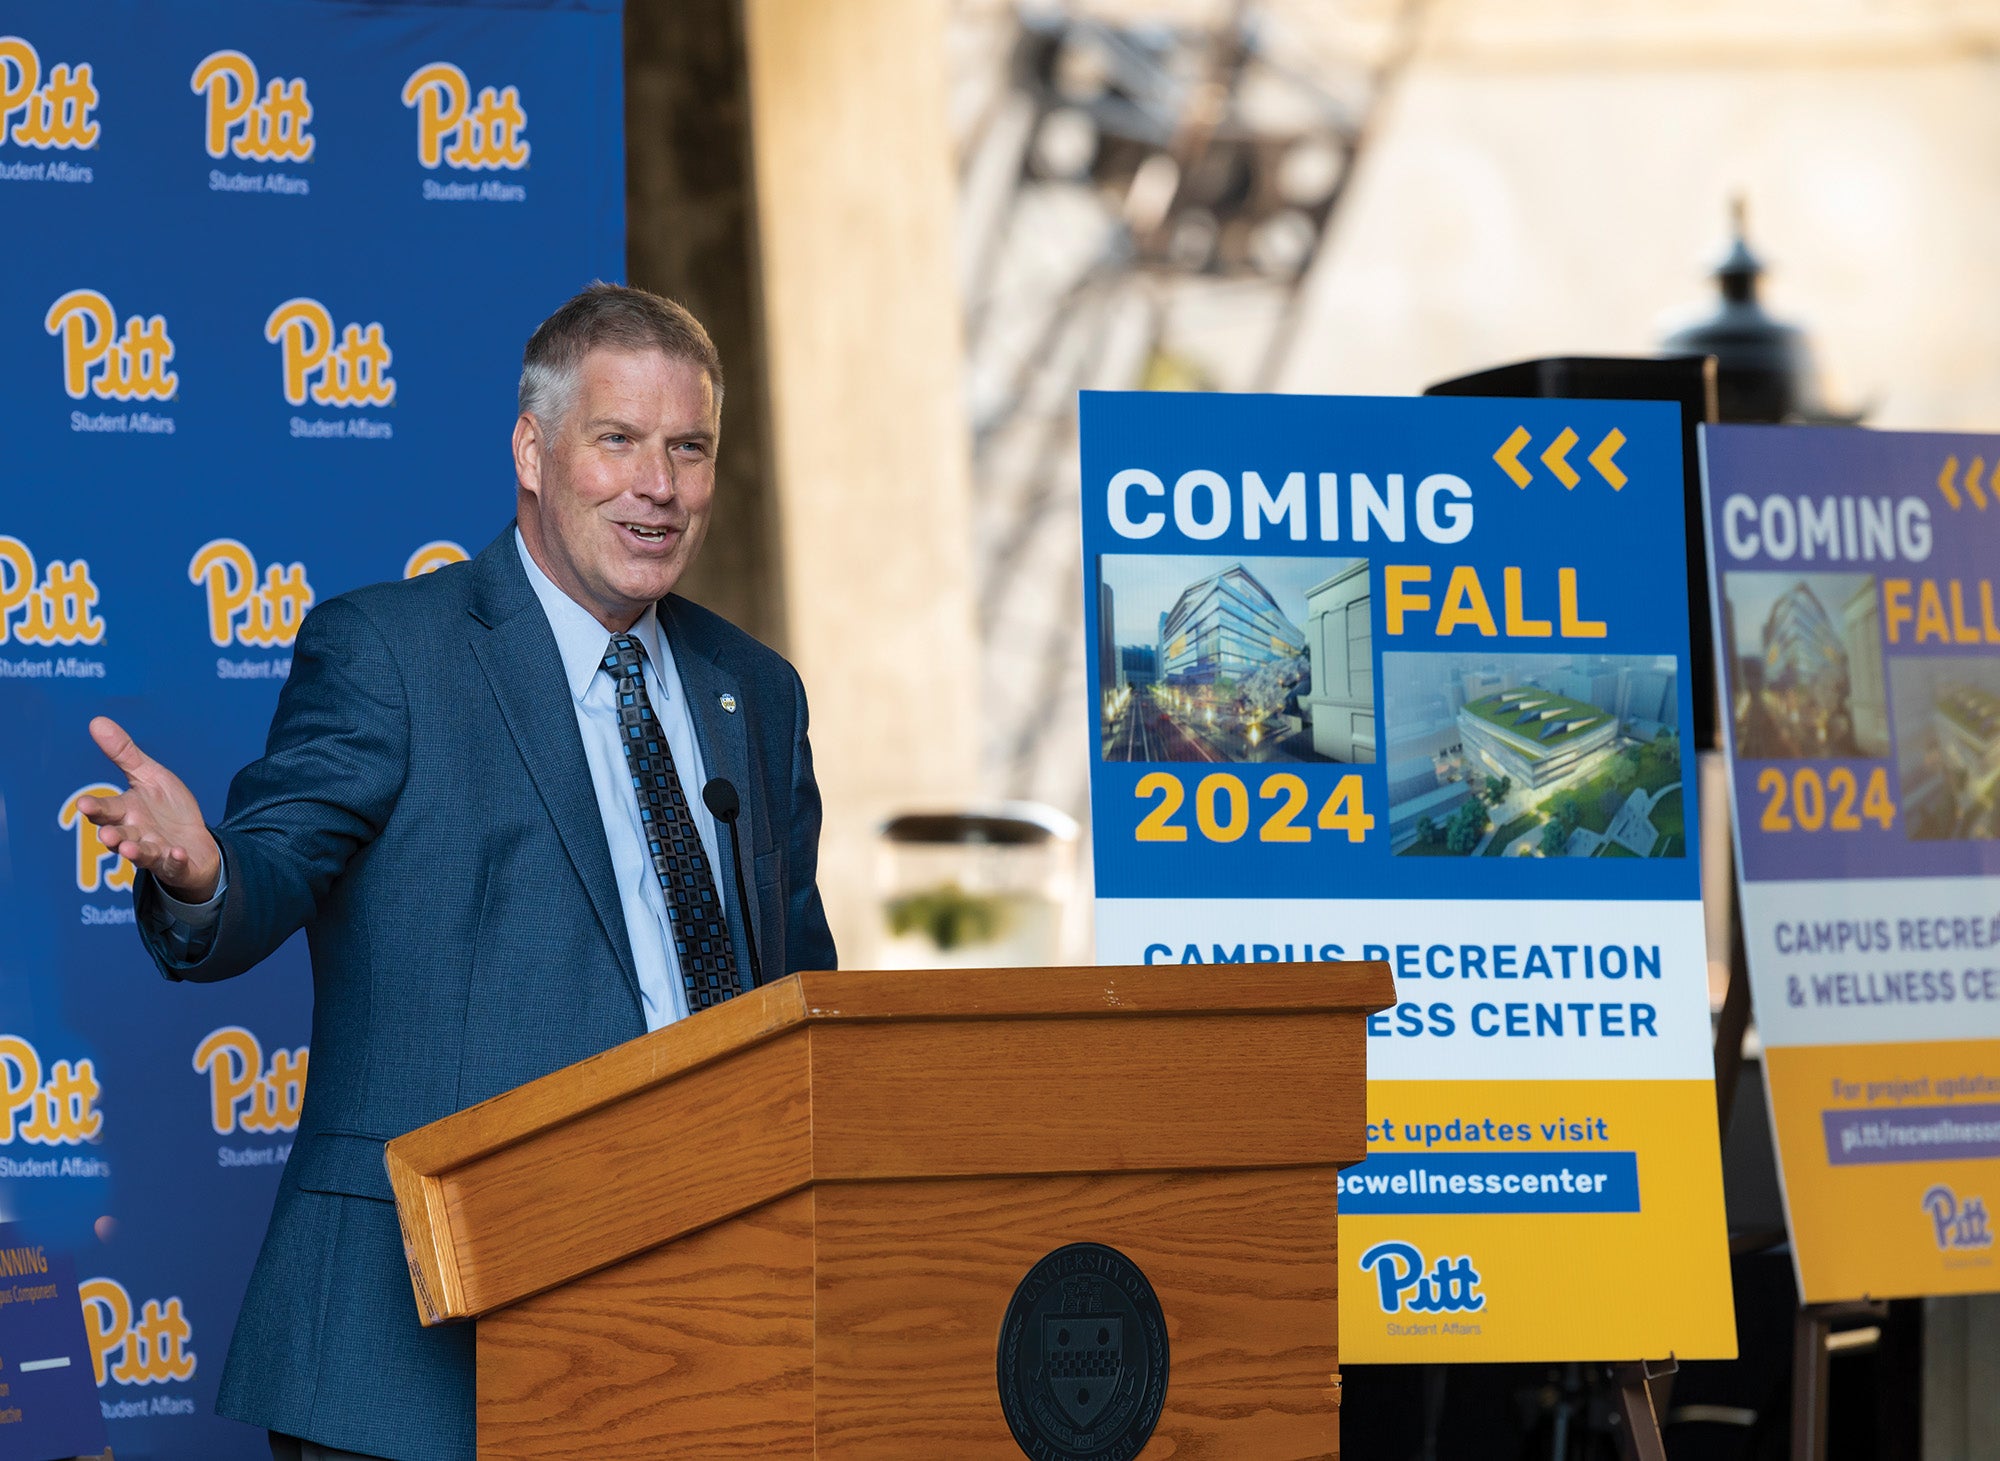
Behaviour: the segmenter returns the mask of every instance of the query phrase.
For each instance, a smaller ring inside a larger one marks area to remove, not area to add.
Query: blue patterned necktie
[[[615,681],[621,740],[637,797],[650,859],[665,894],[675,949],[690,1014],[734,997],[739,991],[734,953],[716,884],[665,736],[649,702],[643,679],[644,652],[638,640],[629,634],[612,635],[602,665]]]

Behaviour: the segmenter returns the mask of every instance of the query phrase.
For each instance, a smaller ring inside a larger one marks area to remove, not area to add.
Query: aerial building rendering
[[[1570,774],[1612,746],[1619,726],[1615,717],[1603,709],[1546,690],[1528,688],[1506,691],[1468,704],[1459,712],[1458,723],[1464,745],[1486,763],[1493,774],[1510,777],[1526,788],[1539,789]]]
[[[1665,857],[1686,855],[1679,763],[1679,670],[1673,657],[1649,655],[1466,655],[1394,653],[1383,656],[1392,850],[1400,856]]]

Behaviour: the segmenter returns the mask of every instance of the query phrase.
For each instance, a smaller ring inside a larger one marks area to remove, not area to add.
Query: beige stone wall
[[[810,690],[817,771],[827,807],[819,876],[845,964],[864,961],[873,940],[872,827],[887,811],[963,803],[979,790],[973,689],[978,665],[971,610],[968,441],[961,393],[959,311],[951,242],[955,189],[946,119],[944,5],[925,0],[744,0],[759,259],[787,649]]]
[[[1416,60],[1390,105],[1307,299],[1308,314],[1282,383],[1292,390],[1405,393],[1447,376],[1539,353],[1640,353],[1711,296],[1700,266],[1718,248],[1729,195],[1747,196],[1753,237],[1772,266],[1766,297],[1774,311],[1812,330],[1835,402],[1871,406],[1876,425],[2000,427],[2000,273],[1990,262],[2000,230],[2000,76],[1990,62],[2000,6],[1899,0],[1661,0],[1613,5],[1577,0],[1451,0],[1433,7]]]

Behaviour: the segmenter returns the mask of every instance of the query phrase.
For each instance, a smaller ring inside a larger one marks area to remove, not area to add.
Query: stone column
[[[710,325],[728,370],[720,503],[690,594],[787,652],[811,696],[816,767],[827,809],[820,878],[845,963],[864,961],[872,936],[872,826],[892,808],[962,805],[978,788],[967,427],[961,396],[960,306],[951,249],[956,190],[946,121],[944,7],[927,0],[632,0],[627,13],[629,254],[632,281],[676,295]]]

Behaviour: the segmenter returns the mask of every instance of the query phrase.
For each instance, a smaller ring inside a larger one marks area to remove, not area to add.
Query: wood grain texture
[[[631,1040],[404,1135],[389,1143],[388,1160],[392,1173],[399,1164],[429,1176],[484,1155],[773,1038],[801,1024],[806,1016],[801,986],[795,976],[758,989],[661,1030]]]
[[[813,1194],[801,1192],[482,1319],[478,1339],[479,1461],[743,1461],[747,1458],[810,1458],[813,1452]]]
[[[1180,1013],[1224,1014],[1291,1011],[1371,1011],[1393,1004],[1393,981],[1385,963],[1247,965],[1218,981],[1210,969],[1181,966],[1119,966],[1037,969],[811,972],[793,975],[657,1032],[640,1037],[398,1138],[390,1146],[390,1161],[427,1175],[515,1142],[583,1111],[611,1103],[811,1021],[1038,1018]]]
[[[816,1190],[817,1458],[825,1461],[1020,1461],[997,1400],[995,1357],[1001,1318],[1016,1285],[1042,1256],[1067,1242],[1096,1241],[1118,1248],[1143,1269],[1161,1301],[1171,1340],[1170,1382],[1162,1420],[1141,1461],[1294,1461],[1338,1455],[1335,1171],[1300,1169],[1287,1171],[820,1185]]]
[[[517,1143],[440,1178],[465,1308],[476,1313],[499,1307],[795,1191],[810,1181],[812,1138],[805,1031],[797,1031],[570,1121],[549,1139]]]
[[[1386,962],[1232,965],[1223,979],[1211,967],[1175,965],[924,971],[914,976],[904,971],[809,972],[797,976],[809,1017],[818,1020],[1002,1019],[1024,1017],[1336,1011],[1372,1011],[1394,1003],[1393,980]]]
[[[407,1165],[386,1158],[401,1236],[420,1320],[426,1327],[468,1313],[460,1277],[457,1252],[439,1178],[419,1174]]]
[[[811,1178],[1353,1161],[1362,1156],[1360,1098],[1336,1104],[1318,1095],[1360,1089],[1362,1013],[1392,1002],[1390,971],[1382,964],[1251,965],[1218,982],[1208,969],[1145,968],[798,974],[395,1139],[386,1156],[424,1322],[471,1317],[781,1196]],[[1090,1073],[1119,1070],[1115,1083]]]
[[[1291,1166],[1357,1162],[1365,1155],[1365,1030],[1359,1014],[1299,1012],[1038,1020],[822,1024],[811,1029],[815,1178],[822,1179]]]

